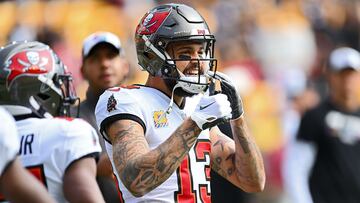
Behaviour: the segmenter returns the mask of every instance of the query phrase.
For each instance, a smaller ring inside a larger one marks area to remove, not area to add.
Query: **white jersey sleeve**
[[[64,171],[75,161],[87,156],[97,156],[101,152],[101,148],[97,134],[94,128],[89,124],[85,121],[81,119],[75,119],[71,121],[63,124],[65,124],[63,128],[66,139],[64,143],[63,148],[61,152],[57,155],[63,158],[59,159],[62,163],[58,163],[58,166],[61,166],[63,171]]]
[[[2,175],[5,169],[9,163],[15,159],[19,150],[19,143],[16,125],[14,120],[13,117],[2,108],[0,108],[0,123],[1,128],[0,133],[0,152],[1,156],[0,165],[0,176]]]
[[[143,106],[146,101],[142,100],[136,96],[136,90],[134,89],[122,88],[118,88],[113,88],[106,91],[101,95],[98,101],[95,111],[96,118],[98,127],[99,127],[100,131],[107,140],[108,139],[104,132],[104,128],[110,123],[122,119],[128,119],[133,120],[139,123],[143,128],[146,132],[145,118],[145,114]]]

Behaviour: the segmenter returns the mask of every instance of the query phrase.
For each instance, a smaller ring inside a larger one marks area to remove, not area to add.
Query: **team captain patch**
[[[156,128],[164,127],[168,126],[168,120],[166,116],[166,113],[162,110],[158,111],[154,111],[153,116],[154,124]]]

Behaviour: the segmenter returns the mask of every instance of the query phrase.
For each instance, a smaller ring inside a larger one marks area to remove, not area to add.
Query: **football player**
[[[215,39],[201,15],[191,7],[181,4],[164,4],[151,9],[142,19],[136,30],[135,38],[138,60],[141,67],[149,73],[145,86],[136,86],[112,88],[101,95],[95,111],[100,131],[104,135],[108,154],[112,162],[122,197],[125,202],[211,202],[210,179],[210,167],[236,186],[248,192],[262,191],[265,183],[265,176],[262,157],[253,138],[249,133],[244,120],[242,103],[233,83],[224,74],[216,72],[216,59],[214,59],[214,45]],[[233,141],[219,131],[216,125],[229,119],[234,137]],[[203,94],[210,85],[210,80],[217,80],[221,82],[221,88],[222,92],[211,96]],[[194,109],[184,110],[185,97],[198,95],[198,103]]]
[[[16,127],[15,122],[11,115],[6,112],[3,108],[0,108],[0,121],[1,125],[0,138],[0,152],[1,156],[0,165],[0,193],[4,194],[0,196],[0,201],[4,199],[5,195],[6,199],[12,202],[16,202],[20,203],[29,202],[50,203],[55,202],[48,193],[43,185],[39,182],[27,171],[23,167],[17,156],[19,149],[19,144],[17,131]]]
[[[0,102],[15,118],[19,136],[19,152],[22,164],[40,180],[47,188],[52,197],[58,202],[104,202],[103,198],[95,180],[96,170],[96,158],[101,150],[96,132],[89,124],[82,120],[68,118],[70,106],[77,100],[72,85],[71,77],[63,64],[49,46],[36,42],[14,42],[0,49]]]

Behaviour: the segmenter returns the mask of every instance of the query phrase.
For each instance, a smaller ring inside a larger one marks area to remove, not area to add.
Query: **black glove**
[[[232,115],[231,119],[233,120],[239,118],[243,113],[243,106],[241,98],[237,91],[235,86],[228,76],[223,73],[217,71],[215,75],[212,71],[208,71],[208,75],[220,81],[221,87],[221,93],[227,95],[232,111]]]

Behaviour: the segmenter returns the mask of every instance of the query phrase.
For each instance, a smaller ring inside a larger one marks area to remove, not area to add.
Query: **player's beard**
[[[175,89],[174,94],[181,97],[191,97],[197,94],[194,93],[190,93],[186,91],[185,91],[180,87],[179,87]],[[168,78],[166,79],[164,79],[166,85],[168,89],[168,90],[172,92],[173,90],[173,89],[177,83],[177,80]]]

